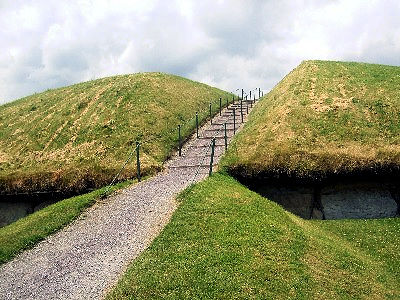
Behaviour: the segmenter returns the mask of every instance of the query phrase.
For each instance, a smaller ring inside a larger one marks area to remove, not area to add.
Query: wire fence
[[[197,112],[192,118],[185,120],[181,120],[177,127],[173,128],[163,135],[170,135],[174,134],[175,138],[174,141],[178,149],[179,156],[183,155],[181,152],[184,139],[188,138],[192,134],[195,129],[196,131],[196,137],[200,139],[199,132],[199,127],[204,123],[210,121],[212,125],[213,117],[219,113],[221,116],[222,109],[238,101],[240,104],[240,113],[242,117],[241,123],[243,123],[243,113],[242,101],[256,101],[256,91],[258,91],[258,100],[263,96],[260,89],[257,88],[245,93],[243,89],[237,89],[231,92],[233,96],[232,100],[226,99],[226,103],[220,97],[217,106],[210,102],[207,112]],[[210,175],[213,167],[213,155],[215,143],[215,139],[225,127],[225,134],[226,136],[226,124],[232,121],[235,123],[236,111],[224,121],[216,131],[214,135],[210,137],[210,143],[204,147],[206,150],[200,162],[194,172],[191,182],[192,184],[199,174],[204,165],[206,159],[210,157]],[[104,193],[106,196],[112,185],[118,180],[118,179],[125,168],[132,159],[135,153],[137,157],[136,167],[137,169],[137,178],[139,182],[141,178],[140,161],[140,153],[139,148],[155,139],[151,136],[136,142],[136,147],[130,151],[127,158],[109,184]],[[193,145],[186,147],[185,150],[187,152],[197,146]],[[235,98],[235,93],[241,90],[241,96],[238,94]],[[184,126],[187,126],[185,134],[182,134]],[[225,143],[227,143],[227,137],[225,136]],[[248,102],[247,104],[247,114],[248,112]],[[253,99],[250,98],[253,93]]]

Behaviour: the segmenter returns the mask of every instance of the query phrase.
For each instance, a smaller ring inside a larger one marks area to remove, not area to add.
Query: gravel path
[[[182,150],[183,157],[175,156],[166,164],[166,171],[145,181],[124,190],[120,193],[96,204],[70,225],[41,242],[34,248],[23,253],[10,262],[0,267],[0,299],[98,299],[103,297],[108,289],[114,284],[130,262],[144,250],[168,222],[177,205],[174,199],[177,194],[193,182],[197,182],[208,176],[210,146],[210,138],[202,138],[198,139],[194,136],[187,142]],[[223,110],[223,115],[213,118],[214,125],[206,124],[200,131],[201,137],[223,136],[222,123],[232,117],[230,108]],[[217,138],[214,163],[217,164],[221,155],[225,150],[223,138]],[[233,134],[233,124],[228,124],[228,142]],[[241,118],[236,110],[239,131]]]

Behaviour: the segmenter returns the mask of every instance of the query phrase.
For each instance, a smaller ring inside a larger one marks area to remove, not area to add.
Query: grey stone
[[[309,219],[311,215],[312,211],[313,199],[313,189],[299,186],[279,185],[268,185],[258,188],[256,191],[263,196],[279,204],[289,211],[305,219]]]
[[[349,185],[339,185],[323,188],[321,194],[321,201],[326,219],[361,218],[375,218],[392,217],[396,216],[397,210],[397,205],[395,201],[388,190],[383,187],[374,186]]]
[[[32,204],[28,203],[30,202],[21,201],[19,202],[0,202],[0,227],[6,226],[7,225],[27,215],[32,212]]]

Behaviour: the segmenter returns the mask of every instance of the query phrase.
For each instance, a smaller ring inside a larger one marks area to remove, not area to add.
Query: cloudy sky
[[[239,87],[250,88],[260,87],[266,91],[273,87],[281,78],[303,60],[312,59],[347,60],[396,65],[400,65],[400,0],[379,1],[365,0],[275,0],[212,1],[166,0],[110,1],[102,0],[90,1],[36,0],[0,0],[0,103],[4,103],[33,93],[92,79],[118,74],[152,71],[161,71],[183,76],[231,91]]]

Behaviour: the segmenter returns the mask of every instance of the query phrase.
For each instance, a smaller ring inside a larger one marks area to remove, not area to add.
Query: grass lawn
[[[169,223],[148,249],[133,262],[113,290],[108,294],[107,299],[144,299],[155,298],[178,299],[230,299],[234,298],[271,299],[398,299],[400,295],[399,253],[400,237],[400,219],[321,221],[303,220],[287,212],[278,205],[249,190],[229,176],[217,173],[204,181],[189,188],[179,196],[180,205]]]
[[[40,241],[46,238],[46,237],[62,228],[78,217],[86,208],[94,204],[106,191],[108,195],[133,183],[130,181],[125,181],[113,186],[108,189],[104,187],[86,194],[80,195],[57,202],[4,227],[0,228],[0,264],[8,261],[24,250],[31,248]]]
[[[61,190],[65,192],[81,193],[90,188],[97,188],[108,184],[134,147],[136,141],[142,141],[141,163],[143,175],[151,174],[162,168],[162,164],[178,145],[177,124],[182,124],[182,137],[188,137],[195,128],[195,114],[198,110],[201,123],[209,116],[209,102],[213,103],[213,113],[217,112],[219,105],[219,98],[232,99],[232,95],[221,90],[177,76],[160,73],[140,73],[135,74],[110,77],[82,83],[37,94],[0,106],[0,194],[39,191],[48,191]],[[121,175],[121,180],[134,178],[136,173],[133,161]]]
[[[261,173],[272,174],[286,174],[302,177],[320,177],[329,174],[358,172],[363,170],[400,171],[400,67],[358,63],[319,61],[305,61],[289,74],[269,93],[263,99],[252,112],[245,127],[231,145],[222,163],[234,174],[246,176],[256,176]]]

